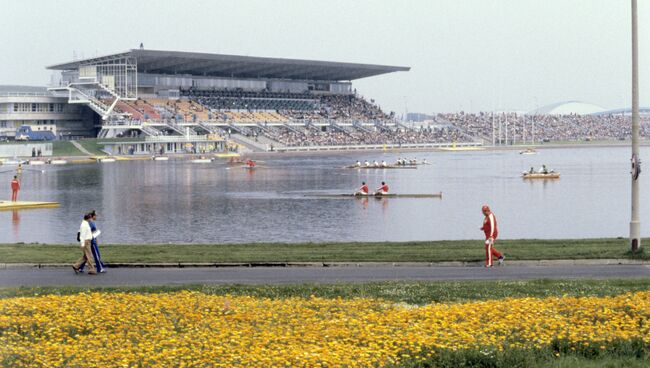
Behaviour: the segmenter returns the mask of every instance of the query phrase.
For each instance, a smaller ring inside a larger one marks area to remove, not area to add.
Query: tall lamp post
[[[641,171],[639,155],[639,99],[638,76],[638,45],[637,22],[637,0],[631,0],[632,16],[632,155],[631,162],[632,164],[631,209],[630,234],[629,239],[631,252],[638,252],[641,248],[639,210],[639,175]]]

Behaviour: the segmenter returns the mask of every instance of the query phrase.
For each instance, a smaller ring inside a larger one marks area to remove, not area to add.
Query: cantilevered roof
[[[411,67],[390,66],[352,63],[291,59],[257,57],[187,52],[151,50],[141,49],[132,49],[126,52],[49,66],[46,69],[59,70],[76,70],[80,66],[105,61],[119,57],[136,57],[139,72],[159,74],[178,74],[201,75],[240,78],[267,78],[313,80],[334,80],[339,81],[352,80],[399,71],[409,71]]]

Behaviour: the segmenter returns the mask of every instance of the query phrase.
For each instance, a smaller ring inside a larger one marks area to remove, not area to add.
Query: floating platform
[[[21,201],[11,202],[13,201],[0,200],[0,211],[7,210],[29,209],[48,208],[54,208],[59,207],[59,202],[48,202],[26,201]]]
[[[440,148],[440,150],[447,151],[481,151],[486,149],[482,147],[443,147],[445,148]]]
[[[240,154],[238,153],[220,153],[213,155],[218,158],[223,158],[236,157],[240,157]]]

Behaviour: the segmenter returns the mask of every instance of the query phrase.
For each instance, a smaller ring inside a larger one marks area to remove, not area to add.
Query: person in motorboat
[[[543,164],[539,171],[538,172],[538,173],[543,174],[548,174],[549,172],[546,165],[544,164]]]

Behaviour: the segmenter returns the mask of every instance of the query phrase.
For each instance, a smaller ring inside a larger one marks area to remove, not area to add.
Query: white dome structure
[[[584,115],[593,114],[605,111],[606,109],[598,105],[576,101],[566,101],[544,106],[542,107],[528,112],[527,115],[567,115],[571,114]]]

